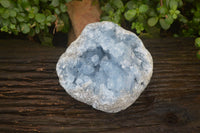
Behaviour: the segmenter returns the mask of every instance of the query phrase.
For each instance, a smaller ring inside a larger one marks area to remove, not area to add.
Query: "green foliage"
[[[123,3],[122,0],[109,0],[109,2],[105,3],[105,5],[101,7],[103,12],[102,20],[111,21],[116,22],[114,23],[119,23],[121,22],[121,18],[125,8]]]
[[[150,27],[152,27],[156,25],[158,21],[158,17],[153,17],[149,18],[147,22]]]
[[[157,0],[130,0],[126,2],[123,3],[122,0],[118,0],[118,2],[114,3],[114,0],[111,0],[102,2],[101,1],[103,13],[102,16],[102,20],[107,20],[112,21],[116,23],[121,24],[123,20],[128,21],[131,23],[131,28],[135,30],[139,34],[143,32],[147,32],[154,26],[158,28],[161,28],[165,30],[169,29],[174,20],[179,19],[180,10],[178,8],[183,5],[182,4],[182,0],[163,0],[161,5]],[[115,19],[116,16],[119,19]]]
[[[152,36],[153,35],[157,35],[160,30],[169,30],[175,22],[180,26],[176,27],[172,28],[179,28],[174,35],[175,36],[198,37],[195,41],[195,45],[200,48],[200,34],[200,2],[193,0],[188,0],[184,1],[180,0],[159,0],[161,1],[155,0],[124,0],[126,1],[118,0],[115,4],[113,0],[101,0],[101,6],[103,11],[101,19],[102,20],[112,21],[120,25],[121,24],[126,23],[130,24],[130,29],[134,30],[137,34],[144,35]],[[197,54],[200,59],[200,49]]]
[[[55,28],[59,31],[68,32],[70,23],[69,24],[69,19],[67,13],[66,14],[67,11],[66,2],[70,2],[72,0],[0,0],[0,30],[4,32],[13,33],[17,35],[20,33],[28,34],[29,36],[33,36],[41,33],[46,36],[49,32],[49,27],[53,25],[56,21],[58,22]],[[45,42],[45,39],[41,40]]]
[[[196,47],[200,48],[200,37],[199,37],[195,39],[195,43]]]
[[[124,15],[126,19],[126,20],[130,21],[136,16],[137,12],[136,10],[128,10]]]
[[[188,19],[188,21],[183,27],[182,34],[187,37],[188,36],[192,37],[196,37],[195,41],[195,45],[200,49],[200,4],[199,2],[195,1],[194,2],[193,0],[189,2],[192,4],[192,9],[188,11],[187,12],[187,17],[191,19]],[[197,53],[197,56],[200,60],[200,50]]]

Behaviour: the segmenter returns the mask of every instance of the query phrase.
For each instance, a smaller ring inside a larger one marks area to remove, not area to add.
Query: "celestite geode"
[[[150,54],[146,49],[143,44],[141,40],[133,33],[124,29],[116,24],[109,22],[103,21],[105,22],[100,22],[88,24],[84,29],[81,34],[67,49],[65,53],[63,53],[58,62],[56,68],[59,79],[60,84],[66,91],[70,95],[74,98],[80,101],[90,105],[94,108],[103,111],[111,113],[118,112],[125,109],[135,102],[145,88],[149,82],[152,75],[153,69],[153,65],[152,58]]]

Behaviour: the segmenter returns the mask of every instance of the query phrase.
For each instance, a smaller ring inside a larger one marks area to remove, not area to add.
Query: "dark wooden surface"
[[[59,84],[55,69],[56,63],[59,57],[65,50],[65,48],[54,48],[44,47],[27,41],[11,40],[0,40],[0,132],[57,132],[109,132],[160,133],[200,133],[200,61],[195,56],[196,50],[193,44],[193,39],[183,38],[166,38],[164,39],[145,39],[144,43],[152,54],[154,61],[154,73],[151,81],[146,89],[135,103],[127,109],[121,112],[115,114],[111,114],[98,111],[87,105],[77,101],[70,97]]]

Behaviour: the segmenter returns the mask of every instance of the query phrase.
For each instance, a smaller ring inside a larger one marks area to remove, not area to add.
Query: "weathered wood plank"
[[[69,96],[59,84],[55,69],[56,63],[59,57],[65,50],[65,48],[60,48],[44,47],[32,42],[15,40],[0,40],[0,132],[124,132],[147,133],[151,132],[176,133],[196,133],[200,132],[200,61],[195,56],[196,50],[193,45],[193,39],[187,38],[167,38],[163,39],[144,39],[144,43],[152,54],[154,61],[154,73],[150,84],[135,103],[127,109],[121,112],[114,114],[110,114],[95,110],[91,107],[75,100]]]

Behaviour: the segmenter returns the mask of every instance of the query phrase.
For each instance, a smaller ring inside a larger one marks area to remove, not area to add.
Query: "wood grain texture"
[[[154,71],[152,79],[150,83],[146,89],[135,103],[127,109],[115,114],[111,114],[98,111],[87,105],[77,101],[70,97],[59,84],[55,69],[56,64],[59,57],[65,50],[65,48],[54,48],[44,47],[34,43],[26,41],[12,40],[0,40],[0,132],[4,132],[8,133],[13,132],[62,132],[66,133],[75,132],[107,132],[161,133],[200,133],[200,61],[195,56],[196,50],[193,44],[193,39],[187,38],[166,38],[164,39],[144,39],[144,44],[152,54],[154,61]]]

